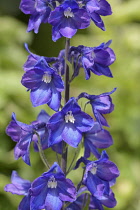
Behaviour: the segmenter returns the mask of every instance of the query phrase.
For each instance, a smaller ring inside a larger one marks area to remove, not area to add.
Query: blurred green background
[[[114,78],[108,78],[104,76],[99,76],[93,75],[89,81],[85,81],[82,69],[80,75],[72,84],[71,96],[77,96],[81,91],[86,91],[90,94],[98,94],[110,91],[117,86],[117,90],[112,96],[115,107],[114,112],[107,116],[110,126],[109,130],[114,138],[114,145],[107,149],[111,160],[117,164],[120,170],[121,174],[113,188],[118,204],[114,209],[117,210],[140,210],[140,40],[140,0],[109,0],[113,10],[113,16],[103,17],[106,28],[106,32],[101,31],[92,23],[88,29],[83,30],[79,30],[75,37],[72,38],[71,45],[76,46],[80,44],[90,46],[97,46],[102,42],[106,42],[111,38],[113,41],[111,46],[116,54],[117,60],[111,67]],[[60,50],[64,48],[64,39],[62,38],[55,43],[51,39],[51,27],[47,24],[41,25],[39,33],[36,36],[33,32],[26,33],[28,17],[20,12],[18,8],[20,0],[1,0],[0,3],[0,143],[0,210],[16,210],[21,197],[3,191],[4,186],[9,183],[12,170],[17,170],[20,175],[24,178],[32,181],[34,179],[46,170],[41,161],[38,153],[34,153],[31,147],[31,159],[32,167],[27,166],[21,159],[14,161],[13,150],[15,144],[5,133],[5,129],[11,119],[12,112],[15,112],[18,120],[27,123],[35,120],[40,110],[44,109],[49,113],[53,112],[46,106],[41,106],[33,109],[29,98],[29,94],[20,82],[23,72],[22,67],[27,58],[27,53],[23,46],[26,41],[31,49],[36,54],[47,56],[57,56]],[[55,161],[55,154],[50,149],[45,152],[51,164]],[[71,173],[72,178],[75,183],[79,180],[79,172],[75,173]],[[87,109],[87,113],[91,113],[91,109]]]

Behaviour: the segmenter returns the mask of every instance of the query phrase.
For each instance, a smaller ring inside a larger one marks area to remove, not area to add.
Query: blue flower
[[[11,184],[7,184],[4,189],[7,192],[11,192],[12,194],[23,195],[24,195],[24,197],[20,203],[18,209],[19,210],[30,210],[30,200],[31,196],[30,195],[29,190],[31,186],[31,182],[27,180],[22,179],[15,170],[14,172],[13,170],[11,177],[11,182],[12,182]]]
[[[31,15],[29,21],[27,31],[28,32],[32,30],[34,30],[35,33],[38,33],[39,28],[41,23],[46,23],[48,22],[48,18],[50,14],[51,10],[50,3],[50,1],[38,0],[21,0],[20,7],[21,11],[25,14],[29,14]]]
[[[112,74],[109,67],[112,63],[113,64],[116,58],[114,53],[113,51],[109,46],[111,43],[111,41],[106,42],[108,43],[103,43],[100,45],[96,47],[88,47],[81,45],[77,47],[71,47],[69,53],[69,60],[74,61],[73,64],[75,68],[76,73],[75,71],[76,77],[79,73],[79,69],[82,67],[84,68],[85,72],[85,78],[87,81],[90,77],[91,73],[92,72],[98,76],[103,75],[110,77],[112,77]]]
[[[66,179],[64,174],[61,169],[57,163],[54,163],[48,172],[43,173],[40,177],[33,181],[32,185],[31,186],[31,209],[34,210],[42,209],[51,210],[60,210],[62,207],[64,201],[73,202],[76,198],[76,189],[74,186],[74,185],[70,179]]]
[[[34,107],[45,104],[49,104],[47,105],[52,109],[56,111],[59,109],[61,100],[61,93],[64,89],[64,85],[62,80],[61,78],[55,70],[49,66],[47,62],[43,60],[43,64],[42,61],[38,62],[38,64],[30,70],[26,71],[22,78],[21,83],[29,90],[31,90],[30,94],[31,100],[32,103]]]
[[[77,29],[82,29],[87,28],[90,24],[90,18],[87,11],[84,9],[79,8],[78,3],[74,0],[66,0],[60,5],[53,10],[55,11],[52,11],[49,17],[48,21],[53,27],[53,38],[52,36],[53,41],[55,41],[61,37],[63,36],[68,38],[72,38],[72,36],[74,36],[77,31]]]
[[[90,95],[86,93],[84,93],[84,92],[79,95],[78,98],[79,99],[83,97],[88,99],[89,101],[86,103],[90,103],[92,107],[93,112],[96,119],[99,123],[101,125],[106,126],[110,127],[109,126],[106,120],[103,115],[103,114],[107,114],[112,112],[114,109],[114,104],[112,102],[112,98],[111,100],[110,94],[111,94],[116,91],[116,88],[115,88],[110,92],[105,93],[98,95]]]
[[[80,107],[77,103],[75,99],[76,98],[71,98],[67,103],[62,109],[62,110],[54,114],[50,119],[48,123],[48,125],[51,131],[49,140],[49,144],[50,146],[57,143],[61,142],[63,140],[68,144],[73,147],[77,147],[80,142],[82,138],[82,133],[87,131],[91,129],[94,123],[93,119],[87,114],[83,112],[82,112]]]
[[[86,158],[90,157],[90,153],[92,153],[94,154],[96,158],[100,158],[100,154],[97,149],[97,148],[102,149],[106,148],[112,145],[113,144],[113,140],[110,134],[107,130],[101,128],[100,124],[97,122],[95,122],[91,130],[88,131],[84,133],[84,149],[85,147],[84,156]]]
[[[30,159],[29,150],[31,142],[33,142],[35,151],[38,151],[38,147],[37,145],[38,139],[35,133],[35,131],[39,134],[41,141],[42,148],[43,150],[47,148],[48,148],[48,129],[46,125],[50,117],[49,116],[43,109],[39,114],[36,121],[33,122],[29,125],[23,123],[16,120],[16,117],[14,113],[13,112],[12,119],[12,120],[7,127],[6,132],[12,139],[13,141],[17,142],[16,147],[15,145],[14,153],[15,159],[19,159],[21,157],[26,164],[30,165]]]
[[[99,200],[101,195],[105,195],[109,196],[110,192],[110,187],[114,181],[119,175],[119,171],[116,165],[111,161],[110,161],[106,151],[103,151],[101,155],[100,159],[99,159],[95,161],[90,161],[86,159],[83,157],[80,158],[77,162],[75,169],[78,168],[80,163],[83,162],[86,166],[84,175],[83,180],[83,184],[87,186],[88,189],[94,197],[95,196]]]
[[[95,25],[103,30],[105,30],[104,24],[100,16],[104,16],[111,15],[112,13],[110,5],[106,0],[86,0],[84,1],[87,11],[88,11],[90,16],[92,20],[95,24]]]

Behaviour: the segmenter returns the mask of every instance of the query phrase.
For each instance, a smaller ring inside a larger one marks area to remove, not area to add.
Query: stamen
[[[71,111],[67,112],[67,114],[65,116],[65,120],[67,124],[69,122],[74,123],[75,121],[75,119],[72,113],[72,111]]]
[[[51,176],[48,182],[48,188],[52,188],[50,189],[55,188],[57,187],[57,181],[56,181],[54,176]]]
[[[97,164],[95,163],[93,163],[93,166],[91,170],[90,170],[93,175],[96,174],[97,168]]]
[[[42,81],[46,83],[50,83],[52,78],[50,74],[46,73],[45,73],[42,78]]]
[[[74,15],[72,11],[71,13],[71,8],[69,6],[64,12],[64,16],[68,18],[69,17],[74,17]]]

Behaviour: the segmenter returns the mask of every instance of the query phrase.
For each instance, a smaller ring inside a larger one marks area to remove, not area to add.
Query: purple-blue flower
[[[32,16],[30,16],[28,25],[27,32],[31,32],[29,31],[34,30],[35,33],[38,33],[39,28],[41,23],[46,23],[48,22],[48,18],[50,14],[51,10],[50,3],[50,1],[38,0],[21,0],[20,7],[21,11],[25,14],[29,14]]]
[[[112,63],[113,64],[116,58],[114,53],[113,51],[109,46],[111,43],[111,41],[106,42],[108,43],[103,43],[100,45],[96,47],[88,47],[81,45],[77,47],[71,47],[70,50],[69,55],[69,59],[71,62],[74,61],[73,63],[75,70],[74,74],[77,76],[79,73],[80,68],[84,68],[85,72],[85,78],[87,81],[90,77],[92,72],[98,76],[103,75],[110,77],[112,77],[112,74],[109,67]]]
[[[87,131],[91,129],[94,123],[93,119],[87,114],[81,110],[80,106],[77,103],[75,98],[71,98],[62,109],[62,110],[54,114],[50,119],[48,123],[48,125],[51,131],[49,140],[49,144],[50,146],[57,143],[61,142],[63,140],[68,144],[73,147],[77,147],[80,142],[82,138],[82,133]]]
[[[38,62],[38,64],[30,70],[26,71],[22,78],[21,83],[29,90],[31,90],[30,95],[31,101],[34,107],[45,104],[49,104],[47,105],[52,109],[56,111],[59,109],[61,100],[61,93],[64,89],[64,85],[62,80],[61,78],[55,70],[49,66],[47,62],[44,59],[42,64],[42,61]]]
[[[96,119],[99,123],[101,125],[106,126],[110,127],[109,126],[104,116],[103,115],[103,114],[107,114],[112,112],[114,109],[114,104],[112,102],[112,98],[111,100],[110,94],[111,94],[116,91],[116,88],[114,88],[111,92],[103,93],[99,95],[90,95],[86,93],[84,93],[84,92],[79,95],[78,98],[79,99],[83,97],[89,100],[87,103],[90,103],[92,107],[93,112]]]
[[[7,184],[4,189],[7,192],[11,192],[12,194],[23,195],[24,195],[24,197],[20,203],[18,207],[18,210],[30,210],[30,199],[31,197],[29,193],[29,190],[31,186],[31,182],[27,180],[22,179],[15,170],[14,172],[13,170],[11,177],[11,184]]]
[[[110,5],[106,0],[87,0],[83,1],[85,5],[86,9],[88,12],[92,20],[95,24],[95,25],[103,30],[105,30],[105,27],[103,22],[100,16],[104,16],[111,15],[112,13]]]
[[[48,148],[48,129],[46,125],[50,117],[49,116],[43,109],[39,114],[36,121],[33,121],[30,125],[17,121],[16,118],[15,114],[13,112],[12,119],[12,120],[7,127],[6,132],[12,139],[13,141],[17,142],[16,147],[15,145],[14,153],[15,159],[19,159],[21,157],[26,164],[30,165],[30,158],[29,151],[31,142],[33,142],[35,151],[38,151],[38,147],[37,145],[38,139],[36,134],[34,133],[36,132],[39,134],[41,142],[41,145],[43,150],[47,148]]]
[[[82,29],[87,28],[90,24],[90,18],[86,9],[80,8],[79,7],[78,3],[74,0],[65,0],[64,2],[53,10],[50,15],[48,21],[53,27],[52,37],[53,41],[55,41],[61,37],[63,36],[68,38],[72,38],[72,36],[74,36],[77,31],[77,29]]]
[[[109,196],[110,192],[110,187],[112,183],[119,175],[119,171],[116,165],[111,161],[110,161],[106,151],[103,151],[101,155],[100,159],[99,159],[95,161],[90,161],[88,160],[83,157],[78,160],[75,169],[76,169],[82,161],[86,165],[83,180],[83,184],[87,186],[88,189],[91,193],[94,196],[98,199],[101,195],[105,195]]]
[[[88,131],[84,133],[84,148],[85,148],[84,152],[84,156],[85,158],[89,158],[90,157],[90,153],[92,153],[96,158],[100,158],[100,154],[98,150],[96,149],[100,148],[98,149],[103,149],[108,147],[112,145],[113,144],[113,140],[110,134],[107,130],[101,128],[100,124],[97,122],[95,122],[91,130]]]
[[[74,186],[74,185],[70,179],[66,179],[64,174],[61,169],[57,163],[54,163],[48,172],[43,173],[39,178],[35,179],[32,183],[30,193],[31,191],[31,209],[34,210],[42,209],[51,210],[59,210],[62,208],[63,202],[67,201],[69,202],[73,202],[76,198],[76,189]]]

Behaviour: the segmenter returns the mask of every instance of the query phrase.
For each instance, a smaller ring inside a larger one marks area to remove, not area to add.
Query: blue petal
[[[61,210],[62,206],[62,204],[63,204],[61,200],[59,199],[57,190],[55,189],[49,189],[49,190],[46,197],[45,202],[45,209],[48,210]]]
[[[50,85],[49,83],[45,84],[47,83],[42,82],[42,85],[37,89],[33,91],[31,91],[31,95],[29,96],[31,96],[31,100],[34,107],[39,106],[45,104],[47,104],[51,98],[52,94],[52,89],[51,91]]]
[[[62,139],[68,144],[73,147],[77,147],[80,142],[82,138],[82,135],[80,131],[78,131],[74,125],[75,124],[70,123],[66,123],[68,124],[65,124],[65,127],[62,134]]]
[[[26,196],[22,199],[22,200],[19,205],[18,210],[26,210],[24,209],[29,210],[30,210],[30,195]]]

